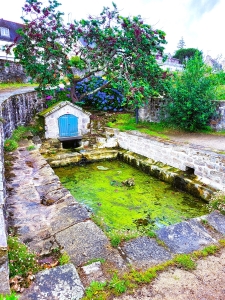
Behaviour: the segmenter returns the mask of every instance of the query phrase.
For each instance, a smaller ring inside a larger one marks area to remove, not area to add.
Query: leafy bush
[[[8,152],[12,151],[16,149],[17,149],[18,145],[18,144],[15,140],[11,139],[6,139],[4,143],[4,150]]]
[[[174,81],[170,89],[170,100],[166,108],[166,116],[168,123],[175,125],[182,129],[189,131],[196,131],[200,129],[204,129],[208,124],[210,119],[215,113],[215,106],[211,100],[215,99],[216,77],[213,76],[211,68],[205,65],[202,60],[201,56],[196,55],[188,61],[185,70],[180,74],[175,74]]]
[[[222,214],[225,214],[225,191],[219,191],[215,193],[214,193],[209,202],[208,207],[210,212],[215,210],[219,210]]]
[[[17,275],[24,277],[26,277],[27,276],[29,272],[34,273],[38,272],[40,268],[37,263],[35,256],[35,255],[29,252],[26,245],[20,242],[17,237],[13,237],[9,236],[8,241],[8,251],[9,263],[10,277],[13,277]]]
[[[124,101],[124,97],[123,96],[122,91],[119,90],[114,88],[109,87],[105,87],[105,88],[93,94],[91,94],[87,96],[82,99],[81,104],[85,105],[86,106],[90,106],[98,110],[109,111],[121,111],[123,110],[122,106]],[[76,90],[78,97],[82,94],[87,92],[87,93],[92,91],[107,83],[107,81],[100,77],[96,76],[92,76],[91,79],[85,79],[80,82],[78,82],[76,86]]]

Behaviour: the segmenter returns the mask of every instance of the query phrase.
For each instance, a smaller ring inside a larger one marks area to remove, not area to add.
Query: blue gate
[[[59,128],[59,136],[62,137],[67,137],[78,136],[78,118],[75,116],[71,114],[67,114],[60,116],[58,120]]]

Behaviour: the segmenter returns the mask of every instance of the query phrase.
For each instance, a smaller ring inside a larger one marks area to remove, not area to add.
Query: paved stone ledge
[[[82,298],[84,294],[84,288],[81,282],[78,274],[73,264],[66,264],[68,265],[60,266],[55,268],[42,271],[37,274],[34,282],[29,289],[28,289],[20,296],[20,300],[32,300],[36,299],[47,300],[78,300]]]

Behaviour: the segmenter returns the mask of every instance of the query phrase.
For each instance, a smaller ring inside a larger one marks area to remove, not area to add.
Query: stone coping
[[[0,104],[12,96],[14,96],[20,94],[24,94],[32,92],[36,92],[34,88],[27,87],[26,89],[26,87],[24,88],[18,89],[6,92],[1,92],[0,90]]]

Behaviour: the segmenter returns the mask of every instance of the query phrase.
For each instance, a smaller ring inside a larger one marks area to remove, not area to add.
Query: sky
[[[196,48],[203,51],[204,55],[209,55],[213,58],[221,57],[225,60],[225,36],[224,32],[225,26],[225,0],[114,0],[122,16],[126,17],[131,16],[141,15],[145,23],[152,25],[156,29],[162,29],[166,34],[166,39],[168,43],[165,48],[165,53],[169,53],[173,55],[177,48],[179,40],[183,37],[185,44],[185,48]],[[64,17],[66,22],[76,19],[77,21],[90,15],[98,15],[102,10],[103,6],[112,7],[112,0],[57,0],[62,4],[58,9],[65,13]],[[17,22],[21,22],[22,8],[26,0],[8,0],[1,4],[0,17],[4,19]],[[44,3],[47,0],[39,0]]]

